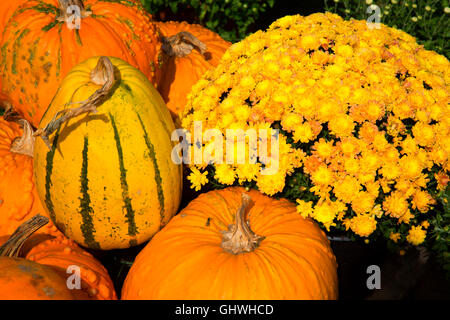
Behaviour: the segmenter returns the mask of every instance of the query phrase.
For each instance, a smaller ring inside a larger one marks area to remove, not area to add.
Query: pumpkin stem
[[[192,34],[183,30],[182,32],[170,37],[162,37],[162,48],[165,53],[169,56],[174,57],[184,57],[190,54],[195,47],[203,56],[207,50],[207,46]]]
[[[18,257],[20,250],[25,242],[31,235],[49,222],[49,218],[39,215],[37,215],[20,225],[7,241],[0,247],[0,256],[9,257]]]
[[[108,57],[100,57],[96,67],[91,71],[91,81],[95,84],[103,86],[94,92],[87,100],[77,103],[81,106],[77,108],[65,109],[57,112],[51,122],[42,129],[38,129],[34,134],[35,137],[40,136],[44,141],[48,148],[51,150],[51,145],[48,137],[59,128],[64,123],[84,113],[97,113],[97,108],[109,95],[113,90],[115,81],[114,66]]]
[[[56,20],[61,22],[72,23],[74,17],[85,18],[91,15],[92,13],[91,11],[87,11],[85,8],[82,0],[58,0],[60,10],[59,14],[56,18]],[[76,6],[79,10],[79,12],[77,9],[73,10]]]
[[[19,139],[19,137],[14,140],[11,145],[10,151],[14,153],[25,155],[33,157],[34,153],[34,149],[35,137],[33,136],[34,132],[29,122],[24,119],[19,119],[17,122],[22,126],[23,130],[23,135]]]
[[[28,156],[33,157],[35,139],[33,135],[34,131],[30,123],[21,117],[21,115],[13,108],[11,104],[5,102],[6,109],[3,117],[5,121],[18,123],[23,129],[23,133],[22,137],[15,139],[12,143],[10,149],[11,152]]]
[[[222,231],[223,235],[221,246],[224,250],[235,255],[246,252],[252,252],[258,247],[260,242],[265,238],[255,234],[250,228],[249,223],[245,221],[245,215],[248,211],[253,205],[253,201],[247,194],[243,193],[242,196],[242,203],[241,207],[237,210],[236,215],[236,220],[235,224],[230,224],[227,231]]]

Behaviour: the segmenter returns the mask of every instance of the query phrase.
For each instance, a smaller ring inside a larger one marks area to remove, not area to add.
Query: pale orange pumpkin
[[[138,255],[127,276],[122,291],[122,299],[170,299],[177,300],[204,299],[209,300],[236,299],[338,299],[337,263],[326,235],[314,221],[302,218],[297,212],[295,204],[284,199],[276,200],[254,190],[247,191],[240,187],[231,187],[223,190],[217,190],[202,194],[190,203],[160,231]]]
[[[183,22],[171,22],[160,22],[156,23],[163,35],[163,46],[164,58],[162,76],[158,89],[170,110],[176,123],[179,112],[182,112],[187,101],[187,97],[192,87],[204,74],[208,70],[216,66],[225,52],[231,44],[223,39],[216,33],[200,25]]]
[[[55,238],[48,234],[39,233],[33,234],[50,220],[46,217],[37,215],[23,223],[11,236],[0,236],[0,296],[0,300],[30,300],[103,300],[117,299],[113,285],[106,270],[92,255],[78,247],[74,242],[67,239]],[[78,268],[80,279],[80,287],[69,288],[68,283],[72,271],[68,268],[74,266]]]

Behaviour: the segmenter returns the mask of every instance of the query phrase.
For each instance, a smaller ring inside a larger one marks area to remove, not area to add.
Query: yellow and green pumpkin
[[[57,227],[68,237],[86,247],[105,250],[131,247],[147,241],[166,224],[177,211],[180,201],[182,189],[182,167],[171,160],[171,153],[175,142],[171,142],[171,133],[175,129],[170,113],[159,94],[143,73],[120,59],[111,57],[93,57],[74,67],[64,80],[43,118],[36,135],[46,132],[45,139],[36,139],[34,151],[34,168],[37,191],[49,215]],[[81,113],[63,121],[56,129],[53,125],[69,112],[82,107],[109,83],[110,87],[108,93],[94,101],[96,112]],[[54,130],[44,131],[51,126]]]

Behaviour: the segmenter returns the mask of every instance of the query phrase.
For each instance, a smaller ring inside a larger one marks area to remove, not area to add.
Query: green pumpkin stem
[[[235,224],[230,224],[227,231],[222,231],[223,235],[221,246],[225,251],[231,253],[235,255],[246,252],[252,252],[257,248],[264,237],[255,234],[250,228],[249,224],[245,221],[245,216],[249,209],[253,206],[253,202],[249,195],[242,193],[242,203],[241,207],[237,210],[236,215],[236,220]]]
[[[79,10],[79,18],[85,18],[91,15],[92,13],[91,11],[87,11],[85,8],[82,0],[58,0],[59,4],[60,11],[59,14],[56,19],[57,21],[69,23],[73,23],[73,19],[74,17],[77,13],[72,10],[73,6],[77,7]]]
[[[114,88],[115,79],[114,66],[108,57],[100,57],[96,66],[92,71],[90,77],[92,82],[97,85],[101,85],[102,87],[94,92],[87,100],[78,103],[81,107],[66,109],[57,112],[51,122],[42,129],[38,129],[34,134],[35,137],[40,136],[51,151],[51,144],[49,138],[50,135],[61,127],[61,125],[71,119],[86,113],[97,113],[97,107],[107,99]]]
[[[0,256],[9,257],[18,257],[20,250],[25,242],[31,235],[49,222],[49,218],[39,215],[34,216],[34,217],[20,225],[7,241],[0,247]]]
[[[192,34],[183,30],[182,32],[170,37],[162,37],[162,48],[165,54],[172,57],[184,57],[190,54],[193,49],[197,49],[203,56],[207,50],[207,46]]]

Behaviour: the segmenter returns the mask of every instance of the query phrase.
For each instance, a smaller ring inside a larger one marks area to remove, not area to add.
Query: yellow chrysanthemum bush
[[[205,133],[207,129],[217,129],[225,136],[228,129],[250,130],[274,129],[278,150],[276,157],[269,145],[267,156],[246,157],[257,147],[250,145],[250,138],[245,138],[246,163],[225,162],[219,163],[206,157],[200,162],[191,161],[189,178],[192,188],[200,190],[236,185],[256,188],[271,196],[288,198],[296,203],[300,215],[313,218],[328,231],[343,231],[354,238],[381,235],[398,243],[420,245],[427,238],[428,222],[434,220],[437,206],[442,206],[437,199],[445,191],[449,178],[450,130],[449,93],[448,89],[450,64],[446,58],[417,44],[414,38],[399,30],[382,25],[376,26],[355,20],[346,21],[337,15],[329,13],[319,13],[308,16],[287,16],[276,21],[265,31],[259,31],[230,47],[217,67],[209,71],[192,89],[183,115],[182,126],[195,137],[195,124],[201,123],[201,132]],[[212,139],[193,140],[191,153],[206,149],[214,143]],[[263,174],[263,169],[274,163],[278,162],[277,170],[271,174]],[[258,143],[271,139],[258,137]]]

